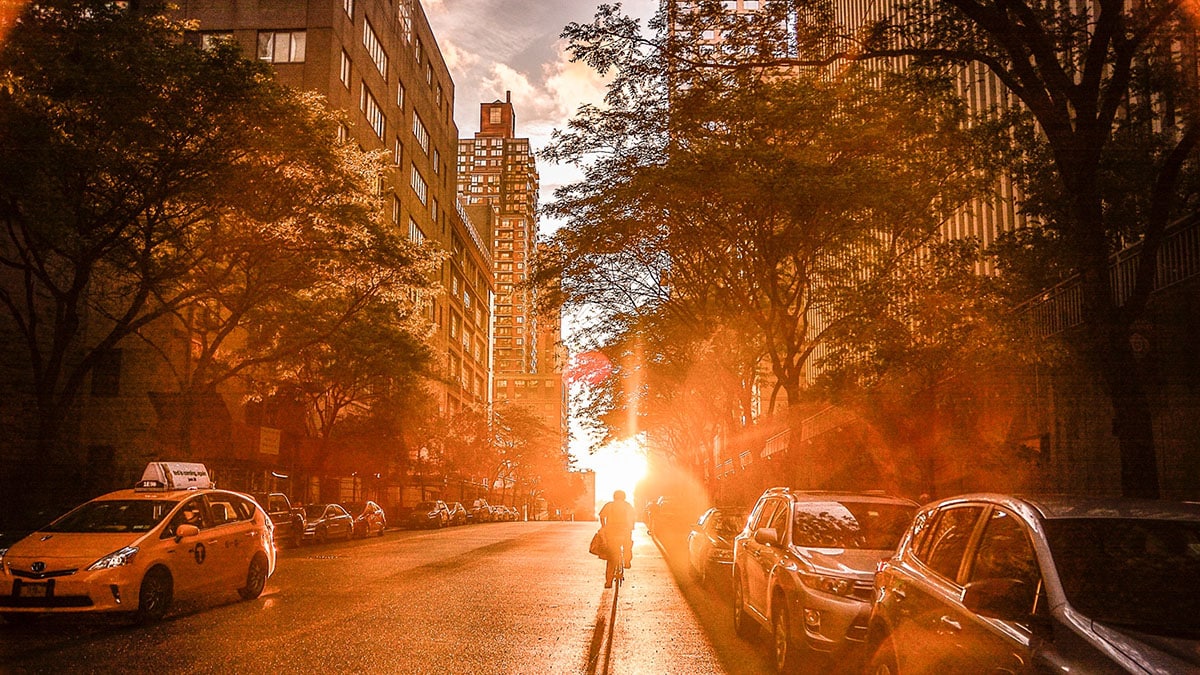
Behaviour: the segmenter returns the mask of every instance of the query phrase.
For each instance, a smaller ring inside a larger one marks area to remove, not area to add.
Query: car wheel
[[[10,625],[17,626],[25,626],[31,624],[38,616],[33,613],[10,612],[0,613],[0,618]]]
[[[737,634],[742,637],[748,639],[754,636],[757,631],[757,624],[746,613],[743,583],[741,579],[734,578],[733,617],[734,627]]]
[[[314,538],[315,542],[319,545],[325,544],[328,540],[327,533],[325,529],[321,529],[316,532]]]
[[[777,598],[776,603],[780,605],[773,613],[772,628],[774,659],[777,673],[792,673],[797,672],[799,659],[798,649],[791,637],[790,617],[783,598]]]
[[[162,619],[169,609],[173,599],[173,583],[170,574],[163,567],[154,567],[145,574],[139,590],[139,606],[135,613],[135,621],[141,624],[153,623]]]
[[[386,528],[385,524],[381,523],[379,529],[378,535],[379,537],[383,537],[385,533]]]
[[[884,641],[874,652],[871,658],[863,672],[868,675],[899,675],[899,670],[894,652],[889,645],[889,641]]]
[[[261,553],[254,556],[249,566],[245,586],[238,589],[239,595],[246,600],[251,600],[259,597],[264,590],[267,578],[268,568],[268,564],[264,556]]]

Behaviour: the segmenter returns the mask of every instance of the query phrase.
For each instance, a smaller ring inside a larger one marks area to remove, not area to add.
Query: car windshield
[[[305,513],[307,519],[319,519],[324,515],[326,508],[326,504],[309,504],[304,507]]]
[[[722,511],[715,514],[714,523],[713,527],[717,534],[725,536],[731,536],[735,535],[743,529],[746,523],[747,513],[743,510],[736,511]]]
[[[362,502],[351,502],[343,505],[344,509],[351,515],[358,515],[363,513],[366,509],[366,503]]]
[[[1113,626],[1158,635],[1200,638],[1200,561],[1200,521],[1102,518],[1098,519],[1053,519],[1046,522],[1048,541],[1068,602],[1076,609],[1093,620]]]
[[[907,505],[875,502],[849,501],[830,501],[826,502],[797,502],[794,509],[792,543],[797,546],[817,548],[838,548],[884,550],[895,549],[901,536],[912,520],[915,508]]]
[[[175,507],[178,502],[158,500],[106,500],[89,502],[73,510],[42,530],[46,532],[67,533],[132,533],[149,531],[156,525]]]
[[[420,511],[431,511],[437,509],[436,503],[431,501],[426,501],[420,502],[413,508]]]

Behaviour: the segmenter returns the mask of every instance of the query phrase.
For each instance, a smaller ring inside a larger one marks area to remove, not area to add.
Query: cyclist
[[[625,492],[617,489],[613,495],[613,500],[602,507],[599,513],[601,528],[608,543],[608,554],[606,567],[605,588],[610,588],[623,561],[625,568],[629,568],[632,548],[632,532],[635,520],[635,514],[632,505],[627,502]]]

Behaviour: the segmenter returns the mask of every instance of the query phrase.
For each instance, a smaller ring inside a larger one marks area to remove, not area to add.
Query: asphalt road
[[[640,526],[635,535],[634,560],[624,585],[615,590],[603,590],[603,562],[586,553],[595,523],[520,522],[476,525],[428,532],[390,532],[383,538],[286,550],[261,599],[241,603],[235,593],[177,606],[163,623],[140,628],[118,617],[50,615],[28,626],[0,625],[0,673],[102,673],[125,672],[186,673],[585,673],[589,675],[641,673],[769,673],[764,644],[749,644],[733,635],[729,600],[719,589],[692,584],[682,560],[662,555],[679,549],[675,538],[652,539]]]

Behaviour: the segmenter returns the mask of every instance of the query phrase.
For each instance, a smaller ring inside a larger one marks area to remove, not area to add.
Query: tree
[[[767,72],[762,69],[681,68],[688,49],[701,41],[672,40],[669,30],[650,42],[612,8],[602,8],[592,25],[567,27],[573,55],[604,72],[613,71],[605,109],[584,107],[545,153],[552,160],[589,161],[583,181],[558,191],[550,210],[569,219],[555,240],[562,252],[551,260],[550,273],[562,276],[565,301],[597,311],[605,319],[603,337],[669,325],[676,330],[660,342],[700,345],[717,334],[754,357],[741,363],[765,362],[770,372],[770,407],[784,393],[790,410],[800,410],[805,372],[816,347],[852,316],[845,296],[889,291],[895,268],[936,239],[940,222],[979,189],[981,143],[943,81],[853,70],[834,80],[798,72]]]
[[[498,459],[490,477],[489,485],[502,484],[502,491],[511,485],[515,494],[521,494],[528,503],[546,486],[564,480],[570,469],[570,456],[547,427],[544,421],[528,408],[520,405],[510,404],[496,408],[492,422],[492,436]]]
[[[243,57],[229,46],[203,51],[185,39],[185,25],[171,19],[162,5],[52,0],[28,5],[0,51],[0,144],[7,158],[0,170],[1,269],[0,304],[27,352],[37,412],[33,457],[40,462],[58,462],[60,433],[90,372],[106,354],[133,335],[151,339],[147,329],[166,317],[177,317],[204,339],[199,360],[180,377],[184,392],[208,390],[223,379],[326,337],[368,300],[416,284],[420,253],[386,234],[373,192],[379,160],[332,141],[338,121],[317,98],[278,86],[266,65]],[[237,357],[229,341],[238,335]]]

